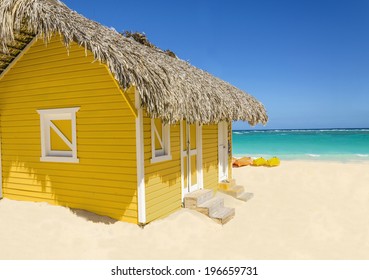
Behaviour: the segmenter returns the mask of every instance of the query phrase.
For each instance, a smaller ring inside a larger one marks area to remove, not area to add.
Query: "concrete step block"
[[[224,224],[230,221],[235,215],[235,209],[233,208],[226,207],[222,207],[216,212],[209,216],[213,219],[213,220],[223,225]]]
[[[254,194],[253,193],[245,192],[243,193],[236,198],[238,199],[246,202],[252,198],[253,198]]]
[[[201,189],[203,190],[198,190],[188,194],[184,197],[184,207],[187,208],[195,208],[199,205],[204,203],[212,198],[214,194],[213,191],[214,190],[205,189]]]
[[[209,200],[197,206],[196,210],[204,214],[209,216],[213,214],[219,210],[220,209],[224,207],[224,199],[219,197],[214,197]]]
[[[228,180],[224,180],[218,183],[218,189],[221,190],[228,190],[234,186],[236,185],[236,180],[234,179],[226,179]]]

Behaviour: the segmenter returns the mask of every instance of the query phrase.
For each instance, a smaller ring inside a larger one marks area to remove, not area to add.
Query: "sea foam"
[[[307,156],[312,157],[319,157],[322,155],[316,154],[306,154]]]

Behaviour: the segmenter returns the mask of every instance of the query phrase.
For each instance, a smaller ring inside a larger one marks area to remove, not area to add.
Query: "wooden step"
[[[243,186],[239,185],[236,185],[231,187],[227,190],[222,189],[218,190],[226,194],[230,195],[235,198],[243,201],[246,202],[252,198],[253,197],[253,193],[246,193]]]
[[[213,220],[221,224],[224,224],[231,220],[235,215],[235,210],[236,209],[227,207],[223,207],[211,215],[210,216]]]
[[[220,191],[227,194],[232,196],[236,198],[244,193],[244,187],[240,185],[237,185],[232,187],[227,190],[222,189],[218,190]]]
[[[213,190],[203,189],[202,190],[198,190],[188,194],[184,197],[184,207],[187,208],[191,208],[193,209],[211,199],[213,196],[214,195]]]
[[[187,194],[184,198],[184,207],[192,209],[206,215],[211,218],[215,221],[221,224],[224,224],[234,217],[235,213],[235,209],[233,208],[224,207],[224,199],[219,197],[214,197],[214,192],[211,190],[204,189],[200,190]]]
[[[243,194],[245,190],[244,191],[244,187],[240,185],[236,185],[236,186],[231,187],[227,192],[234,197],[236,197],[236,198]]]
[[[224,207],[224,199],[223,199],[219,197],[214,197],[209,200],[197,206],[196,210],[206,215],[210,216],[218,211],[219,209]]]
[[[226,179],[228,180],[224,180],[218,183],[218,189],[221,190],[228,190],[234,186],[236,185],[236,180],[234,179]]]
[[[254,194],[253,193],[245,192],[240,195],[241,196],[235,197],[238,199],[246,202],[252,198],[253,198]]]

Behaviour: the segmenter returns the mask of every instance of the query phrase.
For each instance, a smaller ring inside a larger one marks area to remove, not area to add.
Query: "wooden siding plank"
[[[14,195],[10,193],[7,193],[7,197],[10,199],[26,201],[39,202],[47,202],[50,204],[68,207],[73,209],[89,209],[86,211],[90,211],[101,215],[108,216],[118,220],[123,221],[134,223],[137,223],[137,219],[136,210],[125,210],[125,211],[114,209],[99,206],[88,204],[71,202],[67,201],[62,201],[60,200],[56,201],[52,199],[33,197],[26,195],[25,196],[19,195]]]
[[[14,97],[14,92],[9,91],[2,93],[2,98],[6,104],[8,104],[16,106],[25,102],[36,102],[45,100],[44,95],[46,92],[49,100],[71,99],[71,98],[75,99],[94,98],[100,98],[102,103],[113,103],[105,97],[113,96],[117,89],[110,87],[103,89],[95,89],[91,91],[85,90],[75,90],[53,89],[54,90],[46,89],[41,93],[37,90],[31,90],[19,92]],[[119,99],[122,97],[116,96],[115,99]]]
[[[25,163],[30,168],[20,167],[14,165],[10,165],[9,162],[3,161],[3,168],[4,170],[3,175],[8,170],[12,172],[16,172],[28,174],[53,175],[59,175],[61,176],[67,172],[69,176],[84,178],[88,177],[95,178],[107,178],[119,180],[124,180],[125,176],[130,176],[134,177],[133,173],[135,168],[124,167],[120,168],[106,167],[101,166],[99,167],[89,166],[83,165],[83,162],[81,160],[81,164],[67,164],[51,162],[43,162],[39,164]]]
[[[41,71],[40,73],[34,72],[30,72],[20,73],[16,76],[10,77],[1,85],[4,86],[10,85],[16,81],[17,81],[17,85],[25,85],[25,82],[31,79],[33,84],[45,83],[45,82],[49,83],[53,83],[60,81],[67,81],[79,83],[79,81],[83,79],[86,81],[96,81],[97,76],[99,82],[107,82],[111,79],[105,75],[103,69],[97,68],[99,69],[91,69],[87,68],[82,71],[81,70],[67,71],[58,73],[58,75],[51,75],[49,71],[45,72]],[[76,81],[75,79],[77,74],[78,78]]]
[[[72,102],[67,100],[62,101],[64,102],[58,102],[53,106],[50,105],[46,106],[41,101],[39,107],[31,107],[28,109],[10,110],[6,110],[6,107],[2,112],[2,116],[3,118],[16,121],[17,120],[25,120],[31,117],[35,118],[39,118],[37,111],[37,109],[44,109],[72,107],[80,107],[81,103]],[[111,117],[122,118],[122,119],[131,117],[133,115],[129,112],[125,112],[125,108],[115,109],[107,109],[99,105],[90,104],[86,98],[86,104],[88,104],[88,108],[82,108],[77,114],[78,119],[88,118],[104,117]]]
[[[146,201],[150,203],[150,207],[147,207],[147,214],[149,215],[152,213],[154,213],[167,205],[178,206],[176,207],[181,207],[181,194],[182,193],[178,192],[174,194],[169,193],[165,194],[166,195],[162,194],[160,196],[156,196],[156,197],[148,201]],[[166,199],[161,199],[164,198]]]
[[[24,192],[32,192],[32,196],[34,195],[42,197],[44,195],[49,195],[53,197],[69,196],[82,199],[81,200],[95,199],[103,202],[107,204],[110,202],[122,203],[127,205],[134,204],[136,208],[137,200],[135,195],[126,193],[128,195],[120,194],[108,194],[97,192],[76,191],[76,190],[67,189],[63,186],[62,188],[53,187],[51,188],[47,188],[46,191],[39,187],[33,185],[29,185],[13,183],[8,182],[5,189],[7,192],[8,188],[11,193],[23,195]],[[128,208],[133,208],[132,206]]]
[[[126,151],[122,150],[117,150],[111,152],[97,151],[96,150],[90,151],[84,151],[78,150],[78,157],[87,160],[97,161],[101,159],[121,160],[123,159],[129,161],[136,161],[136,153],[130,149]],[[28,149],[23,146],[14,146],[16,147],[7,146],[6,149],[7,151],[6,156],[11,157],[18,162],[20,160],[19,156],[20,152],[22,155],[22,159],[28,160],[27,158],[31,157],[35,157],[40,158],[41,154],[40,148],[38,144],[36,148]],[[89,163],[88,161],[85,163]]]
[[[11,189],[5,189],[3,194],[9,194],[25,196],[42,198],[49,199],[53,199],[56,201],[60,201],[74,203],[90,205],[94,205],[95,207],[99,207],[107,209],[117,210],[128,209],[137,210],[137,204],[131,203],[120,202],[106,201],[95,197],[91,197],[83,198],[72,195],[71,196],[59,194],[53,194],[42,192],[38,192],[26,191]]]
[[[18,166],[27,165],[36,170],[48,170],[46,169],[55,170],[71,171],[86,172],[92,172],[112,174],[121,174],[119,173],[127,174],[131,174],[136,167],[134,163],[129,162],[129,164],[125,164],[120,166],[106,165],[99,164],[99,160],[92,165],[90,164],[85,164],[84,160],[80,158],[81,164],[68,164],[57,162],[23,161],[10,160],[4,159],[3,162],[3,167],[8,168],[17,169]]]
[[[13,91],[19,91],[33,89],[41,89],[39,90],[45,89],[51,87],[77,86],[81,86],[83,89],[85,85],[85,78],[80,78],[76,77],[75,79],[65,80],[49,81],[39,82],[37,83],[31,82],[28,84],[15,84],[15,82],[5,82],[5,81],[0,84],[0,90],[2,91],[6,91],[10,86],[12,90]],[[111,81],[103,77],[96,76],[93,80],[90,81],[91,83],[98,84],[101,86],[107,87],[111,87]]]
[[[147,214],[147,220],[149,221],[153,221],[153,220],[165,217],[173,213],[181,208],[181,204],[173,203],[175,204],[164,204],[161,206],[159,206],[155,209],[151,209],[153,210],[148,213]]]
[[[22,190],[26,189],[32,191],[49,190],[56,189],[61,190],[59,189],[67,190],[78,191],[82,193],[96,193],[110,195],[123,196],[130,197],[132,201],[137,201],[136,197],[131,195],[136,191],[136,186],[127,184],[123,186],[115,187],[112,186],[107,183],[104,184],[108,186],[98,186],[94,183],[96,185],[83,184],[79,184],[78,186],[68,183],[64,181],[58,182],[54,178],[52,182],[50,181],[39,181],[35,179],[29,178],[20,178],[12,177],[4,182],[6,186],[9,184],[16,186],[14,189]]]
[[[154,205],[157,201],[161,202],[164,199],[168,199],[175,196],[178,197],[178,194],[180,198],[181,196],[181,192],[180,188],[176,187],[177,188],[161,188],[154,192],[151,191],[146,197],[148,203],[149,201],[150,203],[150,205]],[[161,198],[160,199],[160,200],[157,199]]]
[[[78,131],[79,133],[90,132],[98,131],[99,132],[109,132],[107,133],[116,132],[124,132],[128,130],[134,130],[135,128],[133,123],[125,123],[121,125],[119,124],[93,124],[95,125],[87,124],[79,124],[78,127]],[[37,125],[34,126],[30,126],[22,127],[22,133],[25,132],[25,133],[30,132],[39,133],[40,128],[39,126],[40,124],[38,120]],[[2,132],[6,134],[9,133],[19,133],[19,128],[11,126],[4,126],[6,127],[2,127]]]
[[[88,185],[87,186],[107,187],[116,188],[122,188],[126,189],[135,190],[137,189],[136,181],[132,178],[127,177],[124,182],[119,181],[114,179],[110,180],[103,178],[85,178],[78,183],[78,185],[74,184],[81,178],[77,177],[67,175],[69,174],[59,175],[52,174],[52,181],[49,179],[50,175],[46,176],[42,176],[42,174],[33,174],[17,172],[12,172],[12,176],[6,179],[7,180],[14,178],[17,180],[20,179],[28,179],[33,182],[36,181],[41,184],[60,183],[67,183],[72,185],[76,187]]]
[[[10,115],[11,110],[17,109],[18,110],[26,110],[25,112],[31,108],[31,112],[35,108],[39,108],[41,101],[43,107],[51,106],[55,106],[56,101],[58,104],[58,106],[62,106],[72,104],[84,103],[88,102],[92,107],[89,107],[89,110],[92,110],[109,108],[109,110],[123,110],[128,107],[124,104],[124,100],[120,97],[114,96],[114,98],[110,98],[107,101],[106,96],[89,97],[85,96],[81,97],[73,96],[73,101],[67,99],[59,95],[59,96],[54,99],[26,101],[30,98],[18,98],[15,103],[11,101],[10,98],[7,98],[7,103],[2,104],[2,108],[9,110],[8,114]]]
[[[157,188],[172,187],[178,187],[177,182],[181,178],[175,173],[169,173],[169,174],[165,176],[161,176],[157,174],[156,174],[145,180],[146,187],[147,191],[147,193],[149,193]]]
[[[62,94],[69,93],[75,93],[77,96],[81,93],[91,92],[95,91],[96,93],[100,93],[101,91],[105,91],[108,93],[110,93],[117,90],[109,83],[100,83],[90,82],[89,84],[71,85],[65,85],[64,87],[52,86],[42,88],[42,92],[45,94],[51,94],[58,93]],[[31,96],[33,95],[38,96],[43,95],[38,88],[31,89],[25,88],[22,90],[16,89],[9,86],[6,90],[2,88],[2,95],[4,92],[4,98],[8,95],[15,94],[19,94],[19,96]],[[1,83],[0,86],[1,88]]]
[[[77,143],[79,146],[76,148],[78,149],[77,154],[82,153],[93,155],[93,153],[115,153],[113,152],[127,154],[127,155],[129,159],[132,155],[131,156],[132,151],[135,147],[135,145],[127,143],[126,146],[122,145],[97,146],[92,144],[93,145],[86,145],[82,146]],[[11,143],[4,143],[3,146],[3,150],[12,150],[12,151],[16,150],[24,152],[24,151],[31,150],[38,152],[39,156],[41,155],[40,147],[40,143],[36,144],[20,143],[22,144],[14,144],[10,142]]]

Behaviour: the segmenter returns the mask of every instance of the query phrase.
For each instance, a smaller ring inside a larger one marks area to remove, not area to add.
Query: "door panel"
[[[195,124],[191,124],[190,126],[189,124],[190,130],[190,144],[191,150],[196,149],[196,145],[197,135],[196,126]]]
[[[225,180],[228,179],[228,126],[226,122],[222,122],[218,124],[218,155],[219,165],[218,163],[219,171],[219,181]]]
[[[199,141],[199,137],[198,133],[199,129],[196,124],[189,124],[182,122],[181,126],[181,130],[182,162],[183,181],[182,182],[183,193],[185,194],[199,189],[199,170],[200,166],[199,161],[198,145]]]
[[[182,126],[181,124],[182,140],[181,138],[182,142],[182,151],[186,151],[187,149],[187,128],[186,123],[183,122]]]
[[[191,184],[190,189],[192,185],[193,186],[197,185],[197,155],[193,155],[192,157],[191,155],[191,164],[190,162],[191,168]]]
[[[184,157],[183,160],[184,161],[183,164],[183,174],[184,172],[183,181],[184,179],[183,185],[183,189],[184,187],[186,194],[188,191],[188,170],[187,157]]]

